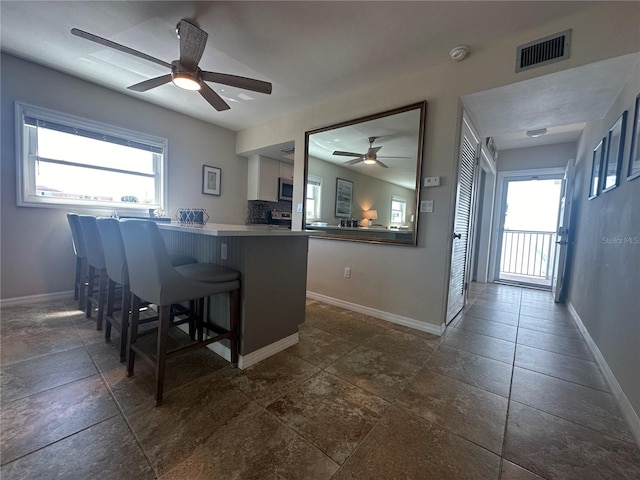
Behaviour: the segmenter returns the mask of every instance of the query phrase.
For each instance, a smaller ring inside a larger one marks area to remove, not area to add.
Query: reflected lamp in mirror
[[[377,210],[370,210],[364,211],[363,218],[367,220],[368,220],[367,226],[371,226],[373,220],[377,220],[378,216],[378,214]]]
[[[413,246],[417,244],[418,221],[406,224],[405,215],[418,211],[426,113],[425,101],[305,132],[305,202],[303,228],[318,232],[316,236],[321,239],[395,244]],[[340,228],[341,221],[352,216],[352,212],[362,212],[361,226],[365,227],[376,226],[381,228]],[[389,200],[394,198],[402,198],[404,205],[400,220],[395,214]],[[315,178],[323,178],[322,185],[318,188]],[[338,188],[349,184],[348,192]],[[379,210],[372,210],[373,205],[379,206]],[[325,225],[317,225],[320,218]]]

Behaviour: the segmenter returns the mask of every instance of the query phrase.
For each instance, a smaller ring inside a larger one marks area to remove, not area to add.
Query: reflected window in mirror
[[[406,212],[407,202],[406,198],[397,195],[393,195],[391,203],[391,223],[393,224],[404,225],[406,221]]]
[[[417,242],[417,226],[421,171],[422,171],[426,102],[418,103],[307,132],[305,136],[305,185],[304,228],[318,231],[318,238],[381,243],[389,243],[415,246]],[[349,213],[345,215],[345,192],[338,191],[338,185],[351,185],[348,193]]]
[[[307,179],[306,208],[306,215],[307,221],[312,222],[319,221],[321,213],[320,209],[321,205],[322,189],[322,178],[314,175],[309,175]]]

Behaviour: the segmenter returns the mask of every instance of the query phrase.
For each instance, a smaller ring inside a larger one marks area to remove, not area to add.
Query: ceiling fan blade
[[[385,168],[390,168],[382,162],[380,160],[376,159],[376,163],[382,167]]]
[[[208,34],[195,25],[186,20],[182,19],[177,26],[180,42],[180,63],[184,66],[190,69],[196,69],[204,51],[208,37]]]
[[[371,156],[372,156],[378,152],[382,147],[383,146],[379,146],[377,147],[370,147],[368,152],[366,153]]]
[[[170,82],[172,78],[171,74],[167,74],[162,76],[150,79],[127,87],[130,91],[131,90],[139,92],[144,92]]]
[[[230,109],[230,106],[214,91],[207,85],[203,82],[200,82],[201,86],[200,93],[205,99],[210,104],[218,111],[222,111]]]
[[[356,158],[349,161],[345,162],[344,161],[344,165],[354,165],[363,161],[363,159],[361,158]]]
[[[256,92],[267,94],[272,94],[272,83],[241,76],[212,72],[202,71],[202,78],[203,80],[226,85]]]
[[[412,157],[402,156],[377,156],[377,158],[390,159],[409,159]]]
[[[363,157],[363,155],[358,153],[342,151],[335,151],[334,150],[333,155],[357,157]]]
[[[72,28],[71,33],[77,36],[94,42],[120,51],[154,63],[167,68],[171,70],[171,64],[151,56],[125,46],[90,33],[76,28]]]

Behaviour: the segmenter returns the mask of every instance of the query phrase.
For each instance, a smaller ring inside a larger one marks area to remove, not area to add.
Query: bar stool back
[[[106,301],[107,276],[106,267],[102,242],[97,227],[96,217],[89,215],[78,215],[79,224],[85,243],[89,268],[88,271],[88,284],[86,302],[86,309],[85,313],[87,318],[92,317],[93,306],[97,307],[97,330],[102,330],[102,326],[104,314],[104,308]],[[96,279],[99,281],[96,289]]]
[[[128,355],[128,374],[133,375],[136,353],[154,366],[156,371],[156,405],[161,404],[163,399],[164,381],[167,357],[226,339],[231,343],[231,363],[236,365],[238,357],[238,328],[240,316],[240,275],[238,271],[214,264],[200,263],[177,267],[173,267],[156,222],[132,219],[126,219],[119,222],[128,265],[130,285],[132,296],[132,314],[130,325]],[[199,334],[196,340],[190,344],[171,351],[167,350],[168,332],[171,320],[171,306],[175,304],[194,301],[197,305],[196,311],[190,310],[188,318],[195,318],[198,328]],[[138,319],[137,305],[143,300],[158,306],[159,321],[156,354],[148,354],[136,344]],[[230,296],[229,328],[225,329],[204,318],[204,298],[227,292]],[[216,334],[212,337],[205,339],[202,332],[205,327]]]
[[[80,309],[84,310],[86,301],[84,294],[87,280],[88,266],[87,254],[83,236],[81,232],[77,213],[67,213],[67,219],[70,227],[72,238],[72,243],[76,260],[74,286],[74,299],[78,301],[78,305]]]
[[[124,247],[120,230],[119,221],[113,218],[105,217],[99,217],[96,221],[103,248],[106,268],[109,281],[107,291],[105,325],[105,340],[110,342],[112,325],[120,328],[120,360],[124,361],[126,357],[127,338],[131,300],[128,270]],[[115,306],[116,290],[117,286],[121,286],[120,322],[115,318],[114,313],[118,310]]]

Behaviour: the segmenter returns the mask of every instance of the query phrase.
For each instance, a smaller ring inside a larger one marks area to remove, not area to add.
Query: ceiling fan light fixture
[[[376,163],[376,159],[372,157],[366,157],[363,159],[363,163],[371,165]]]
[[[542,129],[528,130],[525,134],[530,137],[535,138],[539,137],[547,133],[547,129],[545,128],[540,128]]]
[[[172,77],[172,82],[178,87],[186,90],[195,91],[200,90],[201,88],[200,82],[195,78],[193,76],[186,73],[175,73]]]

